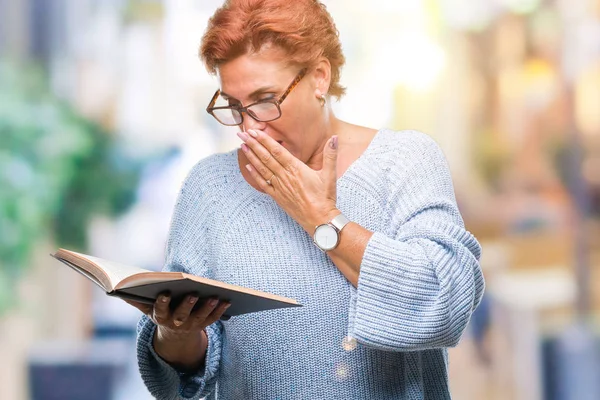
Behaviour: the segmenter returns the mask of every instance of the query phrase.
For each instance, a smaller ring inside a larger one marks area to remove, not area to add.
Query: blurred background
[[[324,0],[339,29],[347,61],[341,78],[349,94],[333,107],[340,118],[365,126],[423,130],[440,144],[450,164],[457,197],[467,228],[482,242],[487,291],[460,345],[450,351],[450,383],[454,399],[600,399],[600,4],[600,0],[370,0]],[[207,21],[221,0],[0,0],[0,355],[0,399],[151,399],[139,377],[135,357],[135,327],[139,312],[105,293],[47,256],[59,246],[150,269],[160,270],[171,213],[179,187],[189,169],[202,157],[240,146],[234,130],[221,127],[204,110],[218,84],[207,74],[196,54]]]

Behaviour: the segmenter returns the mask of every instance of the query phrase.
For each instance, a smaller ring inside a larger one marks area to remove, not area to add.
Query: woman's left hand
[[[316,226],[327,222],[339,213],[336,207],[336,190],[337,136],[330,137],[323,150],[323,165],[321,170],[317,171],[312,169],[295,157],[286,149],[265,133],[259,130],[250,130],[237,134],[244,142],[242,149],[250,163],[246,167],[261,189],[272,197],[283,210],[301,225],[308,233],[312,235]]]

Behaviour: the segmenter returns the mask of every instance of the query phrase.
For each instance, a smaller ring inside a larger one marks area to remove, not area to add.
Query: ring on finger
[[[271,176],[272,177],[266,180],[267,185],[272,186],[272,180],[275,176],[275,174],[274,174]]]

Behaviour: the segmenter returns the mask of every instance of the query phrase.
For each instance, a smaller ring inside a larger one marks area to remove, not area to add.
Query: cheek
[[[319,141],[320,137],[319,123],[320,119],[320,105],[316,99],[316,107],[312,107],[308,104],[289,104],[290,107],[284,109],[281,118],[270,123],[266,129],[270,136],[278,140],[284,141],[284,147],[289,151],[297,158],[305,162],[310,156],[313,151],[313,145]]]
[[[273,122],[278,123],[272,125],[277,131],[282,139],[289,142],[297,145],[311,142],[314,138],[316,131],[315,126],[318,125],[319,116],[315,115],[314,111],[300,106],[283,114],[281,119]]]
[[[283,116],[279,119],[275,121],[268,123],[266,131],[273,139],[289,143],[293,143],[296,141],[294,139],[298,137],[298,130],[301,129],[301,125],[294,120],[290,118],[286,114],[286,117]]]

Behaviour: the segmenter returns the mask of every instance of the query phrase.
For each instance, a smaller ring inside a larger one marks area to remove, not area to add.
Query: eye
[[[264,93],[257,94],[255,98],[256,100],[254,101],[258,102],[263,101],[267,101],[275,99],[275,93],[263,92]]]

